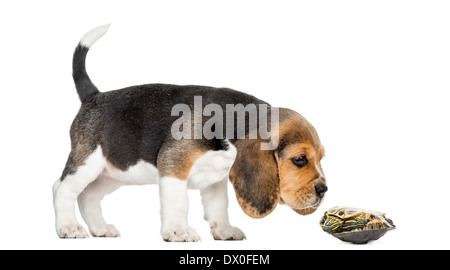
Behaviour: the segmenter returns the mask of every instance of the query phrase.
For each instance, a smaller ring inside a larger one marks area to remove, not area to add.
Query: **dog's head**
[[[279,108],[279,127],[276,131],[272,131],[272,136],[277,136],[278,146],[275,150],[260,150],[261,140],[253,140],[249,139],[236,141],[238,152],[235,162],[230,172],[230,180],[234,187],[239,204],[245,213],[254,218],[261,218],[271,213],[278,203],[287,205],[299,214],[306,215],[313,213],[318,207],[327,191],[326,180],[320,162],[324,155],[324,149],[314,128],[304,117],[289,109]]]

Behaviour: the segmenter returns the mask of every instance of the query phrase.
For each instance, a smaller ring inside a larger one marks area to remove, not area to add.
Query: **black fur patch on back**
[[[171,124],[180,116],[171,116],[172,107],[176,104],[187,104],[193,113],[194,96],[202,96],[203,107],[212,103],[218,104],[225,111],[226,104],[268,104],[248,94],[226,88],[217,88],[191,85],[185,86],[162,84],[149,84],[130,87],[118,90],[96,94],[83,102],[79,112],[74,121],[71,128],[72,146],[72,152],[63,173],[62,179],[68,174],[74,173],[77,167],[83,164],[85,158],[94,150],[97,145],[101,145],[104,155],[110,163],[121,170],[125,170],[129,167],[136,164],[141,159],[156,166],[157,157],[161,146],[168,136],[171,136]],[[209,150],[226,150],[228,146],[224,139],[215,139],[208,140],[202,138],[202,146]],[[224,138],[226,134],[225,121],[224,123]],[[237,141],[233,138],[229,138],[232,143]],[[78,146],[85,144],[85,148]],[[248,130],[248,120],[246,126]]]

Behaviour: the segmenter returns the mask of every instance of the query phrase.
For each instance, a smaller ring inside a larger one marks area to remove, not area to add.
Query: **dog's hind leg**
[[[104,198],[104,196],[111,193],[123,185],[123,184],[106,175],[101,174],[94,182],[90,183],[78,197],[78,202],[80,213],[88,226],[91,234],[96,237],[116,237],[120,236],[120,232],[111,224],[107,224],[103,217],[100,201]]]
[[[79,194],[92,182],[97,178],[106,166],[106,161],[103,156],[102,151],[99,145],[93,152],[89,154],[79,166],[73,168],[67,169],[68,166],[73,167],[74,162],[70,161],[75,157],[71,154],[65,170],[61,179],[57,180],[53,186],[53,201],[56,217],[55,222],[57,235],[62,238],[86,238],[88,235],[84,228],[77,221],[75,213],[75,202]]]

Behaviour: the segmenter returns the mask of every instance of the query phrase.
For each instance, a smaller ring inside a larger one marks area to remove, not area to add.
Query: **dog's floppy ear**
[[[237,199],[243,211],[252,218],[261,218],[271,213],[275,208],[279,201],[280,195],[280,190],[277,161],[275,151],[265,150],[261,150],[261,140],[255,140],[247,139],[245,140],[240,140],[236,142],[237,152],[237,156],[230,172],[230,182],[233,184]]]

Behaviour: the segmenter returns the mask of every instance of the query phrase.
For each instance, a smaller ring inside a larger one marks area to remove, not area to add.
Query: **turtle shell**
[[[385,217],[385,214],[380,212],[355,208],[345,207],[333,207],[326,212],[320,221],[320,225],[324,231],[334,236],[343,241],[351,242],[357,244],[364,244],[370,241],[379,239],[381,237],[389,230],[395,229],[395,226],[391,220]]]

